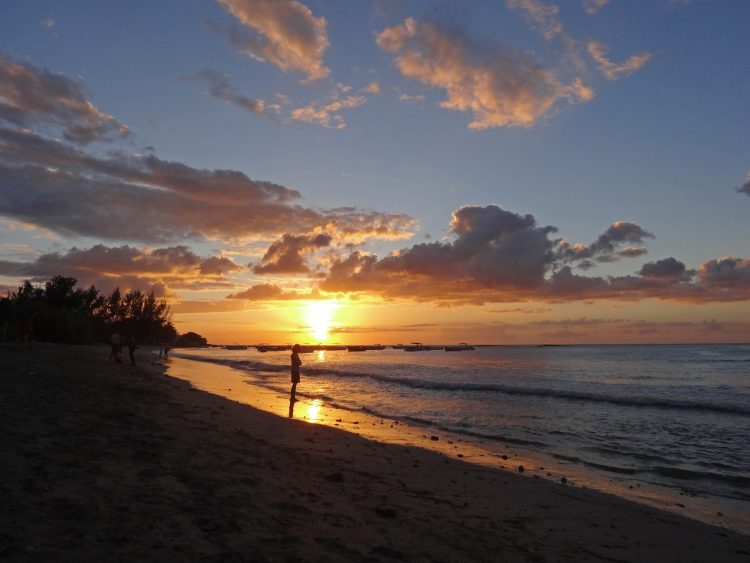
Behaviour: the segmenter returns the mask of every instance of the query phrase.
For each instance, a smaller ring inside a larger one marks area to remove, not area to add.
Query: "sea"
[[[600,489],[679,512],[692,509],[690,516],[750,533],[750,344],[714,345],[479,346],[474,350],[447,352],[441,350],[412,352],[390,348],[363,352],[319,351],[303,355],[301,397],[329,406],[406,425],[480,446],[495,460],[511,451],[541,467],[555,468],[539,474]],[[263,387],[283,395],[289,392],[289,351],[260,353],[253,348],[242,350],[211,348],[176,351],[178,356],[226,365],[238,370],[246,384]]]

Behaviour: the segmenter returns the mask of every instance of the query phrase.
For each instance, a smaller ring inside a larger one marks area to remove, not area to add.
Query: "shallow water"
[[[490,346],[453,354],[440,351],[410,353],[391,349],[358,353],[330,351],[305,354],[300,392],[325,404],[450,433],[478,441],[491,451],[500,452],[509,445],[528,449],[599,480],[606,479],[623,489],[648,487],[679,507],[683,498],[699,499],[704,513],[731,512],[744,528],[750,519],[750,345],[617,346],[512,347]],[[179,351],[181,356],[223,363],[242,370],[247,382],[283,393],[288,392],[289,352],[232,351],[213,348]]]

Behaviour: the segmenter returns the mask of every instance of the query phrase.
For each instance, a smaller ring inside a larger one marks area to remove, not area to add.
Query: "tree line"
[[[144,344],[155,344],[174,341],[177,333],[172,323],[170,307],[164,299],[158,299],[153,292],[147,294],[137,290],[131,290],[124,294],[118,288],[105,296],[93,285],[85,289],[77,287],[77,278],[58,275],[41,285],[34,285],[27,280],[15,291],[0,299],[0,335],[6,340],[18,339],[19,325],[31,322],[34,340],[45,342],[72,343],[88,343],[98,341],[108,341],[112,333],[117,332],[123,335],[133,335],[138,342]]]

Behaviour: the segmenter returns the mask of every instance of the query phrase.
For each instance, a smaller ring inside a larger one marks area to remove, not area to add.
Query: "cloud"
[[[192,314],[205,314],[243,311],[246,307],[241,301],[233,300],[183,300],[170,303],[170,308],[173,313],[181,315]]]
[[[555,242],[547,237],[556,230],[552,227],[538,227],[532,215],[518,215],[494,205],[484,207],[467,206],[454,211],[450,228],[456,239],[451,242],[421,243],[379,260],[375,257],[355,252],[346,257],[334,260],[327,278],[319,286],[326,291],[366,291],[388,296],[413,296],[418,299],[472,299],[471,293],[474,289],[513,290],[541,285],[555,255]]]
[[[253,271],[258,274],[293,274],[308,273],[310,270],[305,261],[303,254],[331,245],[332,238],[329,234],[322,233],[307,235],[296,235],[284,234],[282,238],[271,245],[261,260],[261,264],[253,266]]]
[[[113,248],[100,244],[84,249],[74,247],[64,253],[56,252],[44,254],[29,262],[20,262],[0,261],[0,275],[28,276],[38,280],[42,280],[57,274],[69,275],[89,280],[95,278],[122,276],[159,277],[170,276],[176,278],[206,276],[221,277],[228,273],[242,271],[243,267],[228,258],[221,256],[201,257],[185,246],[176,246],[152,249],[145,249],[124,245]]]
[[[645,239],[654,239],[653,235],[634,223],[625,221],[616,221],[588,248],[589,256],[604,255],[610,255],[616,252],[621,244],[639,244],[643,243]],[[623,256],[637,256],[643,254],[643,249],[638,249],[628,248],[621,251]]]
[[[638,274],[645,278],[667,280],[683,281],[688,279],[694,275],[696,271],[689,271],[682,262],[671,257],[668,258],[644,264]]]
[[[742,259],[730,257],[723,257],[723,258],[711,260],[701,265],[698,274],[701,281],[708,286],[714,286],[722,288],[748,288],[750,285],[750,259]]]
[[[470,112],[474,115],[469,127],[475,130],[493,127],[518,126],[527,127],[533,125],[550,112],[560,101],[577,102],[590,100],[594,93],[579,80],[566,85],[560,82],[553,71],[543,68],[528,55],[513,49],[490,49],[476,44],[460,33],[443,29],[432,23],[407,18],[402,24],[386,28],[377,35],[377,43],[381,49],[394,54],[397,68],[406,77],[416,79],[426,86],[443,89],[448,97],[439,105],[447,109]]]
[[[51,229],[61,234],[99,237],[104,239],[162,242],[191,238],[222,239],[243,239],[265,237],[290,232],[313,232],[317,227],[341,239],[361,240],[370,237],[389,239],[408,237],[417,223],[407,216],[346,208],[335,210],[318,210],[299,205],[300,194],[295,190],[269,182],[253,180],[240,171],[197,169],[178,162],[165,161],[152,154],[132,155],[114,152],[107,158],[100,158],[29,132],[0,127],[0,183],[3,187],[0,203],[0,214]]]
[[[343,129],[346,125],[343,116],[339,113],[343,110],[363,105],[368,100],[363,96],[346,96],[348,97],[327,102],[314,102],[306,106],[296,108],[292,110],[289,119],[292,121],[299,121],[317,124],[327,128]]]
[[[111,116],[103,112],[86,99],[82,83],[37,67],[27,63],[15,63],[0,55],[0,119],[18,126],[25,127],[42,124],[60,129],[64,138],[69,141],[80,144],[85,144],[99,140],[110,140],[127,136],[129,132],[128,128],[117,121]]]
[[[399,94],[399,101],[406,102],[420,102],[425,100],[427,98],[423,95],[410,95],[405,93]]]
[[[623,76],[629,75],[643,67],[651,58],[651,54],[647,53],[636,54],[631,56],[624,62],[618,65],[609,60],[606,55],[607,50],[600,42],[592,40],[587,45],[588,52],[596,63],[600,72],[609,80],[616,80]]]
[[[590,245],[571,244],[561,237],[553,237],[557,230],[554,226],[538,226],[533,216],[516,214],[493,205],[483,207],[467,206],[454,211],[450,226],[452,238],[447,241],[417,244],[382,258],[357,252],[333,259],[327,277],[320,282],[320,289],[327,292],[366,293],[383,298],[433,302],[439,305],[473,304],[528,301],[559,302],[601,299],[624,300],[662,299],[690,302],[741,301],[750,300],[750,260],[730,258],[709,261],[700,267],[697,277],[678,260],[669,258],[645,264],[636,275],[602,277],[577,275],[568,263],[587,260],[612,261],[613,256],[634,253],[620,249],[623,244],[639,243],[653,236],[635,223],[623,221],[615,222]]]
[[[582,5],[587,14],[593,15],[609,3],[609,0],[582,0]]]
[[[373,94],[379,94],[381,91],[381,86],[379,82],[375,81],[374,81],[367,84],[363,90],[368,93]]]
[[[226,299],[238,299],[250,301],[275,301],[296,300],[303,299],[307,300],[314,299],[320,299],[320,295],[316,290],[312,290],[307,293],[283,290],[280,286],[270,283],[263,283],[254,285],[242,292],[231,294],[226,297]]]
[[[509,9],[521,11],[527,19],[537,25],[545,38],[549,40],[562,35],[565,33],[564,27],[558,18],[559,9],[557,6],[546,4],[538,0],[506,0],[506,5]]]
[[[89,248],[72,248],[66,251],[43,254],[30,261],[22,262],[0,260],[0,275],[19,279],[28,279],[34,282],[42,282],[57,274],[76,277],[81,285],[96,285],[99,289],[107,291],[115,288],[153,291],[159,295],[171,295],[171,290],[184,289],[195,291],[235,288],[236,285],[227,281],[225,275],[242,271],[244,267],[223,256],[201,257],[185,246],[177,246],[153,249],[132,247],[127,245],[112,247],[99,244]]]
[[[747,180],[741,187],[737,188],[737,192],[743,193],[749,196],[750,196],[750,172],[748,172],[747,176]]]
[[[704,320],[701,324],[705,332],[725,332],[725,325],[719,322],[714,319]]]
[[[292,0],[218,0],[220,4],[236,18],[246,29],[229,31],[229,37],[232,45],[240,52],[257,60],[270,62],[285,72],[296,71],[304,73],[308,80],[316,80],[331,74],[323,61],[324,54],[329,45],[326,29],[327,23],[324,17],[316,18],[308,7],[300,2]]]
[[[245,111],[258,115],[269,117],[274,117],[262,99],[256,99],[245,96],[236,92],[231,84],[231,80],[229,75],[213,69],[205,69],[193,75],[185,78],[188,80],[196,80],[204,82],[209,86],[209,93],[215,98],[226,102]]]
[[[516,307],[517,308],[503,309],[496,309],[488,310],[488,312],[493,313],[507,314],[508,313],[535,314],[538,314],[550,312],[553,309],[549,308],[535,308],[527,309]]]
[[[580,261],[578,267],[584,269],[592,268],[596,265],[592,260],[602,263],[614,262],[624,258],[634,258],[647,253],[647,249],[643,247],[634,247],[630,246],[622,248],[624,244],[642,244],[647,239],[654,238],[653,235],[634,223],[625,221],[616,221],[594,242],[587,246],[580,244],[571,245],[563,239],[560,240],[558,254],[563,260]]]
[[[243,268],[229,258],[224,256],[213,256],[201,260],[198,269],[200,274],[206,276],[222,276],[227,273],[236,272]]]
[[[631,74],[645,65],[652,56],[647,53],[632,55],[626,62],[618,65],[610,61],[606,56],[607,49],[601,42],[592,40],[585,43],[572,35],[568,32],[558,17],[559,9],[556,5],[547,4],[541,0],[505,0],[509,9],[518,11],[539,30],[544,38],[548,41],[559,43],[562,50],[562,60],[573,67],[578,72],[586,72],[588,67],[583,53],[587,51],[596,63],[600,71],[606,78],[613,80]],[[606,4],[608,0],[584,0],[584,8],[589,14],[593,14]],[[589,89],[590,99],[593,95],[593,90]]]

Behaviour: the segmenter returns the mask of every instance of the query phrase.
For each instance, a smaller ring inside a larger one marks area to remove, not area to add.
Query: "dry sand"
[[[163,376],[161,365],[149,358],[146,368],[108,363],[107,348],[37,345],[27,355],[10,346],[0,347],[0,559],[11,561],[493,561],[575,562],[602,561],[746,562],[750,556],[750,537],[604,494],[472,464],[419,448],[379,443],[342,430],[274,415],[190,387],[186,382]]]

